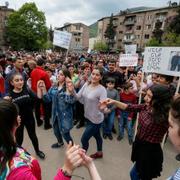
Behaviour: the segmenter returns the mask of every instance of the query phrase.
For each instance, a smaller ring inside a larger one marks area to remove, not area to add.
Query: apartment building
[[[178,13],[176,11],[179,6],[176,4],[175,6],[171,6],[160,8],[140,7],[128,9],[124,11],[120,11],[118,14],[113,16],[113,23],[116,34],[114,38],[114,42],[112,46],[112,49],[116,50],[114,49],[124,50],[124,45],[127,44],[137,44],[138,51],[142,51],[144,48],[146,44],[150,39],[152,37],[153,33],[152,33],[158,20],[161,22],[161,28],[163,31],[166,26],[166,21],[173,17]],[[99,20],[98,21],[98,34],[97,36],[101,41],[106,42],[107,40],[104,36],[107,26],[109,23],[110,17],[105,17]]]
[[[0,47],[1,49],[5,48],[6,44],[5,39],[5,31],[7,19],[10,14],[11,13],[15,10],[8,8],[8,4],[5,6],[0,6]]]
[[[66,23],[63,27],[57,28],[56,28],[57,30],[66,31],[70,33],[72,33],[72,37],[70,46],[70,50],[77,51],[87,50],[89,45],[89,30],[88,26],[84,25],[86,24],[80,23]]]

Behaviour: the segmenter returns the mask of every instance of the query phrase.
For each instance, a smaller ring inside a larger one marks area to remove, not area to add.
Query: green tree
[[[147,44],[145,45],[148,46],[156,46],[154,47],[158,46],[161,46],[163,44],[159,43],[159,41],[155,38],[151,38]]]
[[[180,34],[180,8],[178,8],[177,11],[177,15],[173,18],[169,24],[168,28],[167,29],[169,32],[174,33],[178,35]]]
[[[94,50],[106,52],[108,49],[108,47],[106,43],[100,42],[96,42],[94,45]]]
[[[153,38],[156,39],[161,45],[162,42],[163,30],[161,30],[162,24],[163,23],[159,20],[157,20],[155,24],[155,28],[153,32]]]
[[[12,13],[9,17],[7,21],[7,34],[8,40],[13,49],[20,50],[18,49],[33,50],[37,50],[42,49],[44,48],[44,44],[46,44],[48,35],[48,30],[46,26],[46,21],[44,13],[38,10],[35,3],[25,3],[19,10]]]
[[[108,39],[107,40],[108,50],[110,50],[110,48],[114,43],[114,39],[116,32],[114,29],[113,20],[113,14],[111,14],[111,15],[108,26],[107,27],[105,32],[104,37]]]

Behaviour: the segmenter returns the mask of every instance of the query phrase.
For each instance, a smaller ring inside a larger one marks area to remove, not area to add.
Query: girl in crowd
[[[169,114],[169,136],[171,140],[171,141],[177,150],[180,151],[180,95],[176,96],[178,97],[175,97],[174,101],[172,103],[171,108]],[[180,167],[179,169],[167,180],[179,180],[180,178]]]
[[[33,158],[30,154],[23,149],[24,148],[17,147],[15,140],[15,133],[19,125],[20,121],[18,114],[17,106],[9,101],[5,100],[0,100],[0,125],[1,129],[0,134],[0,179],[15,180],[41,180],[41,169],[37,160]],[[57,175],[53,178],[56,180],[70,180],[73,170],[80,165],[84,165],[88,170],[92,180],[101,180],[96,168],[91,158],[85,155],[85,151],[81,149],[76,145],[72,146],[72,143],[70,142],[67,148],[65,158],[65,162],[63,168],[59,169]]]
[[[102,138],[100,132],[101,126],[104,119],[104,114],[99,109],[103,107],[99,107],[99,102],[106,99],[107,98],[107,94],[106,90],[100,83],[100,82],[102,78],[102,70],[98,69],[95,68],[92,72],[91,74],[91,78],[90,82],[85,83],[84,85],[76,95],[77,99],[79,99],[80,102],[84,104],[84,115],[86,119],[87,125],[86,123],[86,128],[82,136],[81,140],[83,149],[88,150],[89,145],[89,141],[92,136],[96,139],[97,147],[97,151],[96,153],[91,155],[92,158],[101,158],[103,157],[102,148],[102,142],[103,144]]]
[[[162,141],[164,136],[168,129],[168,115],[171,99],[171,94],[168,87],[163,85],[152,85],[148,90],[146,95],[144,99],[145,103],[140,105],[134,104],[130,104],[128,105],[124,103],[109,99],[105,100],[107,104],[114,104],[118,107],[123,110],[134,112],[140,112],[138,121],[139,121],[137,132],[133,145],[131,159],[135,163],[130,173],[131,179],[134,180],[150,180],[153,178],[157,178],[160,174],[162,170],[163,157],[163,153],[160,145]]]
[[[52,148],[56,148],[61,147],[64,143],[63,144],[62,134],[67,143],[69,143],[69,141],[73,141],[71,135],[70,136],[70,131],[73,127],[73,105],[75,101],[74,95],[73,97],[66,86],[69,78],[69,81],[71,77],[69,71],[65,70],[60,70],[58,76],[58,85],[56,86],[51,87],[48,92],[46,92],[46,88],[44,83],[43,81],[39,81],[38,83],[38,87],[42,93],[43,97],[43,100],[47,102],[51,102],[52,100],[52,124],[55,136],[56,136],[58,142],[52,145]]]
[[[28,134],[31,140],[37,156],[43,159],[45,158],[45,154],[41,151],[39,149],[39,145],[38,140],[35,129],[35,120],[33,114],[33,103],[37,97],[36,96],[32,91],[24,86],[24,81],[22,75],[19,73],[14,73],[10,78],[9,98],[13,103],[17,104],[17,105],[19,109],[19,114],[21,118],[21,124],[18,128],[16,132],[16,141],[19,146],[21,146],[23,142],[24,136],[24,127],[26,127]],[[7,98],[9,97],[4,97]]]

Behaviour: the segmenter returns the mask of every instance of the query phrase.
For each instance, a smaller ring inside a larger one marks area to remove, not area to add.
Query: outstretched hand
[[[71,140],[67,146],[65,156],[65,160],[64,165],[62,169],[67,172],[71,175],[73,171],[76,167],[79,167],[82,163],[83,159],[81,157],[80,153],[80,149],[79,145],[72,145],[72,144]]]

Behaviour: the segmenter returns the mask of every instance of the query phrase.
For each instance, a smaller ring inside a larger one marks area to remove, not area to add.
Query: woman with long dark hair
[[[71,94],[66,86],[69,80],[71,82],[70,78],[71,78],[70,74],[68,70],[60,70],[58,76],[58,85],[56,86],[52,86],[47,93],[46,90],[45,85],[43,81],[39,81],[38,84],[38,88],[41,91],[43,100],[47,102],[52,102],[52,124],[55,136],[56,136],[58,142],[54,144],[50,147],[55,148],[56,148],[60,147],[64,145],[62,137],[62,135],[68,144],[71,140],[73,143],[73,140],[70,134],[70,131],[73,127],[73,105],[75,101],[75,97]]]
[[[137,112],[141,113],[139,115],[137,133],[135,139],[133,143],[131,159],[135,163],[130,173],[131,179],[134,180],[150,180],[159,176],[162,170],[163,157],[163,153],[161,147],[161,143],[165,134],[168,129],[168,114],[172,97],[170,91],[168,87],[163,85],[154,85],[149,88],[146,95],[144,99],[145,103],[140,105],[134,104],[128,105],[124,103],[116,101],[111,99],[107,99],[104,103],[109,104],[115,104],[119,108],[123,110]]]
[[[87,124],[84,132],[81,139],[82,146],[87,152],[89,145],[89,141],[92,136],[96,139],[97,147],[97,151],[96,153],[91,155],[91,157],[95,159],[98,158],[102,158],[103,156],[102,147],[103,141],[100,132],[101,127],[104,119],[104,115],[103,113],[104,109],[100,110],[99,103],[101,101],[106,99],[107,97],[107,93],[105,87],[103,87],[100,83],[100,82],[102,78],[102,73],[103,73],[100,69],[96,68],[92,71],[91,75],[90,82],[85,83],[83,87],[80,90],[75,96],[80,102],[84,104],[84,115],[86,119]]]
[[[20,118],[18,115],[18,110],[16,105],[7,100],[0,100],[0,128],[1,126],[0,135],[0,179],[2,180],[6,179],[7,180],[41,180],[41,169],[39,164],[37,160],[30,155],[27,151],[22,148],[17,146],[15,136],[16,130],[20,124]],[[54,178],[54,180],[70,180],[74,169],[80,165],[84,165],[88,170],[92,180],[101,180],[96,168],[91,158],[86,155],[84,150],[83,150],[77,145],[72,146],[72,142],[70,142],[67,147],[65,157],[65,161],[63,167],[58,170],[57,174]]]
[[[11,99],[11,101],[17,105],[19,109],[19,114],[21,118],[21,124],[18,128],[16,132],[16,140],[18,145],[21,146],[23,142],[24,136],[24,127],[26,127],[29,137],[32,142],[33,146],[37,156],[42,159],[46,158],[45,157],[45,155],[39,148],[39,144],[35,129],[35,120],[33,114],[33,103],[37,97],[36,96],[32,91],[25,86],[24,85],[24,81],[22,75],[19,73],[15,73],[10,77],[10,81],[9,96]]]

